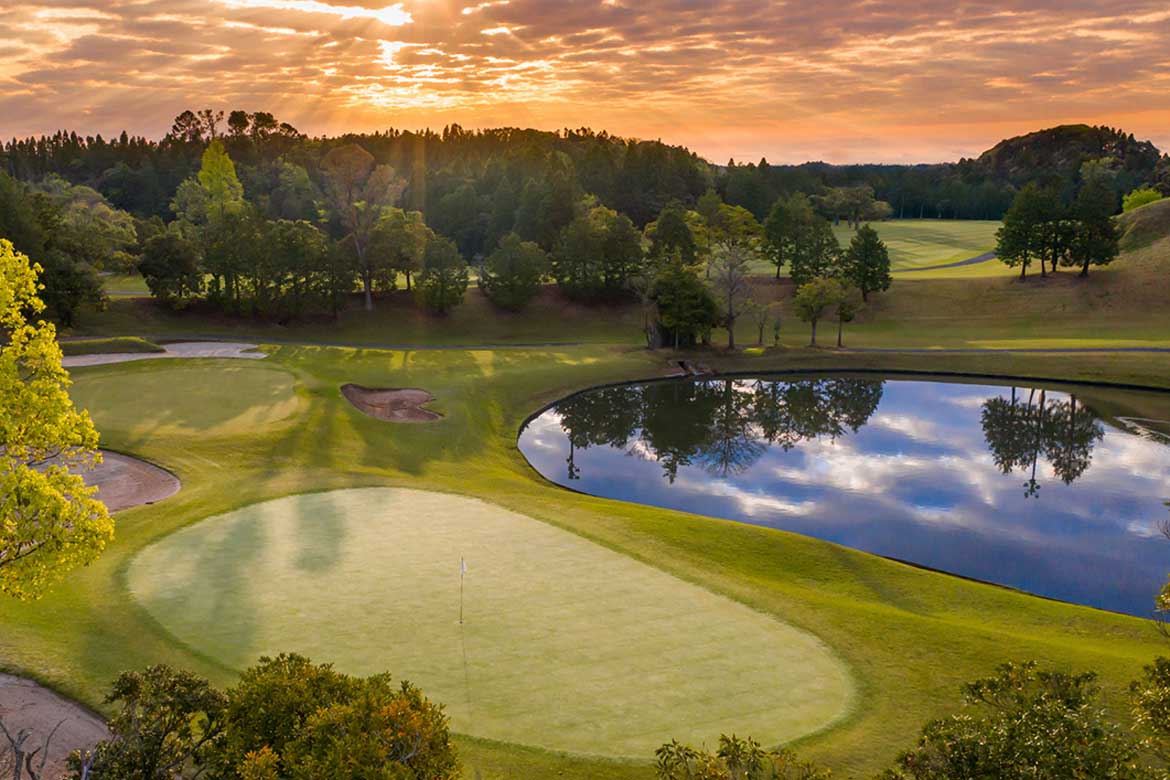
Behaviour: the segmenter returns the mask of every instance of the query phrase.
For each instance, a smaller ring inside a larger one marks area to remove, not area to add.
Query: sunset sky
[[[183,108],[268,110],[310,134],[461,124],[469,128],[508,125],[548,129],[588,126],[620,134],[684,144],[713,161],[769,159],[774,162],[936,161],[974,155],[1006,136],[1070,121],[1119,126],[1170,150],[1170,7],[1165,0],[987,0],[983,2],[863,0],[752,2],[726,0],[408,0],[390,5],[368,0],[4,0],[0,15],[0,138],[69,129],[85,133],[162,135]]]

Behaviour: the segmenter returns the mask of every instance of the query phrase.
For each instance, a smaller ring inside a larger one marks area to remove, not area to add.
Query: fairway
[[[893,220],[871,224],[889,249],[892,269],[923,268],[966,260],[994,249],[996,242],[995,234],[1001,223],[997,221],[916,219],[912,220]],[[834,231],[842,247],[847,248],[855,232],[845,224],[835,226]],[[1001,262],[991,261],[990,266],[1005,269]],[[953,270],[960,271],[962,267]]]
[[[183,643],[235,670],[251,664],[261,655],[295,650],[359,675],[387,671],[420,685],[429,697],[446,705],[454,729],[470,735],[578,753],[644,758],[669,739],[712,744],[721,733],[751,734],[766,744],[779,744],[827,727],[849,709],[853,696],[850,676],[842,662],[814,636],[565,531],[476,499],[405,489],[371,488],[292,496],[252,506],[198,523],[159,541],[134,558],[127,579],[132,594],[164,628]],[[461,556],[467,559],[463,625],[459,624]]]

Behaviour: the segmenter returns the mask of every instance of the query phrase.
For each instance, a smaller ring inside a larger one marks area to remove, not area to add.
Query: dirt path
[[[46,780],[58,777],[64,770],[67,756],[75,749],[89,749],[108,735],[105,723],[100,717],[86,708],[30,680],[6,674],[0,674],[0,719],[14,736],[18,730],[29,729],[33,732],[25,747],[43,745],[46,737],[60,724],[50,743],[45,774]],[[10,755],[7,741],[0,737],[0,765],[4,764]]]
[[[133,353],[114,353],[64,356],[61,364],[66,368],[122,363],[141,360],[176,358],[212,358],[263,359],[268,356],[264,353],[254,351],[258,345],[249,343],[210,341],[191,341],[166,344],[164,352]]]

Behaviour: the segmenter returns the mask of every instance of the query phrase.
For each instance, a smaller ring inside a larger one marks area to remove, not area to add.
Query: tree
[[[586,301],[613,300],[626,292],[631,278],[640,270],[644,257],[640,235],[629,218],[603,206],[596,206],[572,221],[563,231],[552,259],[552,273],[558,285],[570,297]]]
[[[359,145],[349,144],[332,149],[322,160],[322,169],[326,179],[328,197],[334,212],[351,241],[363,287],[366,311],[373,310],[373,281],[378,269],[369,250],[371,235],[383,213],[384,208],[395,204],[405,189],[405,182],[399,179],[391,166],[376,165],[374,157]]]
[[[819,277],[800,286],[794,298],[794,305],[800,319],[811,324],[811,335],[810,346],[816,346],[816,337],[817,323],[833,307],[838,305],[844,296],[844,291],[840,281],[831,278]]]
[[[863,301],[867,301],[870,292],[887,290],[891,284],[890,261],[887,247],[881,240],[876,230],[868,225],[862,225],[856,232],[844,257],[844,277],[861,291]]]
[[[831,225],[828,221],[814,215],[811,220],[796,238],[790,258],[790,278],[799,287],[818,277],[838,276],[841,250]]]
[[[190,299],[202,293],[204,285],[203,273],[200,267],[198,250],[193,243],[185,238],[176,230],[169,230],[151,238],[146,242],[138,268],[153,296],[174,309],[182,309],[189,303]]]
[[[514,311],[522,309],[536,294],[542,286],[548,266],[547,254],[534,242],[522,241],[516,233],[509,233],[500,242],[496,250],[486,258],[478,284],[487,297],[500,307]]]
[[[1082,187],[1075,206],[1076,224],[1072,239],[1071,262],[1081,264],[1080,277],[1088,277],[1090,266],[1104,266],[1115,260],[1119,252],[1119,238],[1116,224],[1113,219],[1114,205],[1114,194],[1105,185],[1097,180],[1091,180]]]
[[[441,236],[436,236],[427,243],[424,254],[423,267],[419,274],[415,292],[418,299],[425,307],[437,314],[444,315],[452,308],[462,302],[469,280],[469,274],[466,262],[453,241]]]
[[[765,333],[769,323],[773,322],[773,318],[779,323],[779,314],[775,307],[764,302],[753,299],[749,299],[744,303],[743,310],[757,330],[757,346],[763,346]]]
[[[765,251],[770,260],[776,267],[776,279],[780,278],[781,268],[796,255],[797,248],[815,220],[816,216],[806,195],[802,193],[795,193],[789,197],[776,199],[764,225]]]
[[[677,257],[685,265],[694,265],[698,259],[698,249],[694,235],[687,219],[687,213],[680,203],[672,202],[661,211],[656,222],[647,226],[646,234],[650,239],[650,257],[660,264]]]
[[[11,243],[0,238],[0,332],[6,340],[0,352],[0,490],[0,590],[19,599],[35,599],[74,568],[94,561],[113,537],[113,524],[103,504],[94,497],[95,490],[86,486],[77,470],[99,463],[98,436],[87,413],[75,409],[67,393],[71,381],[62,367],[55,327],[42,321],[31,323],[25,317],[38,315],[45,308],[36,294],[39,267],[30,265],[27,257],[15,252]]]
[[[673,741],[656,749],[656,775],[659,780],[829,780],[831,775],[829,771],[801,761],[789,750],[768,751],[752,738],[721,735],[716,752],[698,749]]]
[[[1019,267],[1021,280],[1026,278],[1027,269],[1034,260],[1043,258],[1045,245],[1040,226],[1054,218],[1049,209],[1053,197],[1033,183],[1020,190],[1004,217],[1003,224],[997,232],[996,253],[1000,260],[1010,267]]]
[[[735,350],[735,326],[750,291],[749,276],[751,262],[755,259],[756,253],[750,245],[736,242],[723,242],[717,246],[711,269],[711,283],[720,304],[723,321],[728,333],[728,350]]]
[[[125,672],[115,679],[105,703],[120,705],[120,709],[108,722],[111,738],[100,742],[89,757],[74,753],[70,761],[74,779],[89,776],[111,780],[174,780],[198,776],[213,757],[223,734],[223,713],[226,701],[223,693],[213,688],[207,680],[190,673],[159,664],[140,672]]]
[[[653,294],[656,303],[659,329],[664,335],[668,334],[675,350],[681,346],[693,344],[699,336],[707,333],[717,324],[719,316],[719,306],[710,290],[694,271],[678,262],[669,265],[656,279]]]
[[[1124,732],[1108,720],[1093,673],[1077,674],[1038,670],[1034,662],[1001,665],[995,676],[964,685],[963,698],[970,711],[926,724],[917,746],[898,757],[897,768],[886,776],[891,780],[954,780],[958,778],[996,778],[1000,780],[1067,780],[1071,778],[1093,778],[1097,780],[1135,780],[1146,775],[1135,767],[1136,748]]]
[[[837,348],[843,347],[843,328],[845,323],[853,321],[862,308],[862,304],[855,299],[851,293],[852,291],[843,289],[841,297],[837,303],[836,315],[838,323],[837,342]]]
[[[243,187],[238,178],[234,164],[224,147],[221,139],[215,138],[208,145],[202,156],[201,166],[197,176],[198,183],[206,194],[209,220],[213,220],[227,212],[240,208],[243,203]]]

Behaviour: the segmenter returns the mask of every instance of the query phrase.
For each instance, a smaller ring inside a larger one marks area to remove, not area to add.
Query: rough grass
[[[163,347],[145,339],[131,336],[121,337],[67,340],[59,343],[64,355],[110,354],[115,353],[157,353],[166,351]]]
[[[846,721],[795,744],[802,754],[827,764],[841,777],[871,777],[914,739],[925,720],[958,708],[958,686],[1006,660],[1032,658],[1062,667],[1097,670],[1117,712],[1127,711],[1125,686],[1166,644],[1149,622],[1038,599],[913,568],[792,534],[579,495],[551,487],[531,471],[515,447],[517,427],[530,412],[573,389],[602,382],[656,375],[666,368],[666,356],[612,345],[530,350],[393,352],[282,346],[263,364],[204,361],[183,368],[165,360],[73,371],[80,397],[92,381],[134,377],[138,392],[87,397],[106,446],[132,451],[177,473],[185,489],[166,501],[119,515],[117,539],[101,559],[37,604],[0,603],[0,660],[10,670],[31,674],[97,707],[110,679],[121,670],[161,661],[195,669],[224,684],[233,676],[222,664],[176,641],[131,597],[126,580],[130,560],[143,547],[201,519],[288,494],[375,485],[462,493],[531,516],[818,636],[845,661],[857,684],[856,704]],[[782,349],[761,355],[706,358],[717,367],[751,370],[818,368],[917,368],[1170,384],[1165,358],[1157,355],[856,355]],[[462,737],[459,743],[468,778],[651,778],[651,761],[611,761]],[[388,426],[366,418],[344,401],[338,389],[342,382],[427,388],[444,418],[430,426]],[[221,428],[212,403],[199,418],[196,399],[223,388],[260,409],[284,374],[294,375],[299,403],[282,427],[257,425],[214,436],[199,435]],[[135,431],[134,416],[177,403],[190,403],[187,424]]]
[[[197,524],[150,546],[136,558],[129,572],[129,588],[155,619],[181,641],[234,669],[243,669],[261,656],[289,650],[332,661],[350,673],[367,675],[390,669],[421,686],[428,696],[445,703],[455,730],[480,737],[579,753],[645,758],[670,738],[714,745],[721,731],[749,733],[768,744],[779,744],[821,729],[847,710],[852,687],[846,668],[813,636],[574,535],[489,503],[444,493],[394,489],[359,489],[300,495],[252,506]],[[460,624],[460,561],[465,555],[469,567]]]
[[[1170,235],[1170,199],[1164,199],[1149,204],[1122,215],[1119,219],[1119,225],[1122,233],[1120,243],[1123,250],[1128,251],[1139,250],[1149,246]]]

